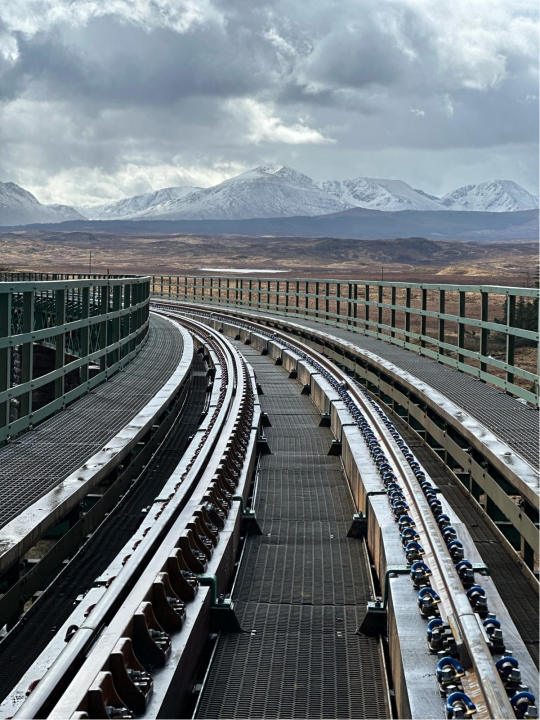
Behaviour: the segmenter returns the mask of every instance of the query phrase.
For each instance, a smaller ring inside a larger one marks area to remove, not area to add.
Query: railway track
[[[381,616],[398,636],[401,630],[400,602],[407,601],[424,629],[424,637],[399,638],[401,659],[390,652],[397,695],[409,692],[403,666],[404,646],[408,641],[433,674],[424,683],[434,688],[447,718],[536,718],[536,672],[529,674],[530,658],[492,583],[483,574],[485,589],[476,578],[488,569],[479,566],[465,529],[456,523],[424,468],[405,444],[394,424],[361,386],[320,353],[280,331],[266,332],[259,324],[159,302],[153,309],[180,322],[192,333],[213,367],[214,385],[206,416],[182,459],[132,539],[103,574],[53,641],[58,649],[54,663],[41,678],[27,673],[28,695],[13,717],[83,718],[88,717],[177,717],[192,688],[196,666],[210,632],[234,625],[234,603],[227,596],[238,552],[242,519],[249,520],[248,501],[261,420],[254,374],[224,333],[252,343],[256,337],[264,353],[275,352],[277,361],[290,363],[295,376],[318,377],[317,383],[341,414],[340,424],[352,427],[362,444],[362,469],[373,477],[372,489],[366,492],[355,525],[362,527],[378,573],[380,597],[371,604],[369,618],[381,632]],[[403,676],[403,687],[398,688],[396,678]]]
[[[238,546],[240,522],[249,491],[249,480],[256,443],[259,412],[253,376],[244,360],[224,337],[194,320],[182,320],[205,352],[213,369],[214,385],[206,417],[159,497],[153,503],[139,529],[76,609],[77,622],[59,629],[64,644],[47,673],[31,682],[27,699],[13,717],[134,717],[145,711],[153,717],[169,703],[179,701],[178,687],[168,692],[180,668],[193,667],[192,652],[201,652],[214,612],[230,612],[230,603],[220,597],[227,588]]]
[[[475,565],[465,556],[467,543],[464,536],[461,540],[426,472],[402,439],[393,423],[363,388],[321,354],[278,331],[266,332],[257,323],[186,309],[188,313],[206,317],[214,323],[230,324],[250,333],[256,333],[294,353],[323,377],[343,401],[362,434],[381,477],[406,559],[406,571],[417,594],[418,611],[425,621],[428,649],[438,657],[435,671],[440,693],[445,698],[447,717],[475,716],[479,718],[537,717],[536,697],[523,682],[518,660],[505,645],[503,637],[515,637],[515,629],[508,613],[498,619],[492,608],[501,606],[493,596],[497,591],[491,586],[491,598],[475,578]],[[531,666],[534,690],[536,672],[526,649],[522,647],[524,665]],[[387,570],[386,577],[394,575],[404,569],[395,568],[393,573]]]

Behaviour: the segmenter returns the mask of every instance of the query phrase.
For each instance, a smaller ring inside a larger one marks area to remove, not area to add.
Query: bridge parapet
[[[131,361],[145,343],[148,330],[150,277],[98,275],[79,275],[32,273],[0,274],[0,444],[48,417],[111,376]],[[34,359],[35,342],[53,350],[48,368],[37,368]],[[40,407],[35,407],[36,393],[48,390],[47,401]],[[65,382],[68,375],[76,378],[69,388]]]
[[[336,327],[354,331],[402,347],[468,374],[538,407],[539,403],[538,350],[538,289],[484,285],[429,284],[330,279],[290,279],[219,276],[152,276],[151,292],[154,296],[168,299],[210,303],[265,311],[269,313],[311,319]]]

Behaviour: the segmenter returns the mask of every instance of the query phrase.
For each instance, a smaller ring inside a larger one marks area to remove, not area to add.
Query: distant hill
[[[394,211],[415,210],[436,211],[444,209],[439,198],[428,194],[420,190],[416,190],[406,183],[399,180],[389,180],[360,177],[352,180],[338,181],[324,181],[318,184],[325,190],[336,198],[350,206],[390,212]]]
[[[315,238],[374,239],[421,237],[433,240],[446,240],[451,239],[484,241],[522,239],[537,240],[539,233],[538,210],[499,213],[447,211],[434,212],[416,211],[385,212],[360,208],[352,208],[340,212],[314,217],[267,218],[246,220],[112,221],[74,221],[57,224],[40,224],[31,226],[36,229],[101,233],[114,233],[130,235],[166,234],[175,233],[206,236],[237,235],[260,237],[268,236],[285,237],[289,236]]]
[[[83,206],[79,208],[84,217],[93,220],[126,219],[133,219],[160,214],[169,203],[183,198],[192,193],[200,191],[202,188],[187,186],[176,186],[123,199],[115,202],[94,206]]]
[[[86,219],[83,215],[70,206],[56,204],[47,206],[39,202],[35,196],[26,190],[12,182],[0,183],[0,223],[11,226],[35,223],[56,223],[67,220]]]

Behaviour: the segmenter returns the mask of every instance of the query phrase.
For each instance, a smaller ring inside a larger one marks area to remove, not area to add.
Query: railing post
[[[422,348],[426,347],[426,342],[424,339],[427,334],[427,314],[426,316],[427,308],[427,289],[422,288],[421,293],[421,307],[422,311],[421,318],[421,329],[420,333],[422,337],[421,342],[421,346]]]
[[[364,312],[364,329],[366,333],[369,329],[370,309],[369,305],[370,293],[370,287],[367,283],[364,287],[364,297],[365,301]]]
[[[395,332],[396,324],[396,312],[395,307],[392,307],[391,312],[391,322],[390,322],[392,329],[390,334],[391,338],[395,338],[396,334]],[[397,288],[394,284],[391,287],[391,305],[396,307],[397,301]]]
[[[406,290],[406,295],[405,308],[406,306],[405,315],[405,341],[406,343],[410,342],[410,336],[409,338],[410,330],[410,319],[411,313],[407,309],[411,309],[411,288],[407,287]]]
[[[0,294],[0,338],[6,338],[11,335],[12,317],[12,291]],[[11,358],[12,350],[10,346],[0,348],[0,392],[4,392],[8,390],[10,386],[11,376]],[[8,427],[10,419],[10,401],[8,399],[0,403],[0,429]]]
[[[122,318],[122,339],[128,336],[131,331],[130,327],[131,313],[127,312]],[[131,283],[126,283],[124,286],[124,309],[131,307]],[[124,357],[129,354],[129,343],[122,346],[122,352],[121,357]],[[82,317],[88,317],[90,308],[88,307],[82,311],[88,313]],[[84,291],[83,291],[83,306],[85,302]],[[88,373],[88,366],[86,366],[86,370]]]
[[[378,286],[378,320],[377,335],[382,334],[383,314],[383,306],[382,308],[383,300],[383,291],[384,289],[381,283]]]
[[[134,307],[137,305],[139,294],[139,287],[137,283],[133,282],[131,287],[131,291],[130,320],[130,328],[131,334],[135,334],[138,330],[137,319],[137,313]],[[131,339],[130,345],[130,352],[135,350],[137,341],[136,336]]]
[[[489,293],[481,290],[481,321],[484,323],[489,321]],[[486,357],[488,356],[488,343],[489,331],[482,326],[480,337],[480,355]],[[487,363],[481,361],[480,366],[481,372],[487,372]]]
[[[461,319],[466,317],[466,292],[461,290],[459,292],[459,310],[458,314],[460,319],[458,326],[458,363],[465,363],[465,358],[463,354],[459,353],[459,349],[465,349],[465,324],[461,320]]]
[[[438,327],[438,337],[439,343],[445,343],[445,322],[444,318],[439,318]],[[446,311],[445,306],[445,298],[446,300],[445,290],[440,289],[439,292],[439,315],[445,314]],[[438,351],[440,355],[445,355],[445,349],[439,345]]]
[[[355,282],[353,286],[353,294],[354,304],[353,308],[354,318],[354,324],[355,330],[358,326],[357,320],[358,316],[358,284]]]
[[[81,353],[81,357],[87,358],[85,364],[81,367],[80,376],[81,384],[87,383],[89,379],[89,362],[88,357],[90,350],[90,328],[89,324],[85,324],[80,330]],[[89,319],[90,315],[90,287],[82,287],[81,319]],[[129,318],[129,314],[125,317]]]
[[[21,384],[27,383],[31,383],[33,376],[33,341],[30,340],[22,344],[21,353]],[[22,333],[31,333],[34,329],[34,291],[27,291],[23,293],[23,312]],[[20,397],[20,417],[26,416],[32,414],[32,390],[30,389]]]
[[[514,366],[515,362],[515,336],[509,333],[508,332],[506,340],[506,362],[508,366]],[[507,324],[510,328],[515,326],[516,296],[512,294],[508,294],[507,299]],[[506,380],[508,384],[514,384],[514,373],[508,368],[506,375]]]
[[[349,280],[347,284],[348,293],[347,316],[347,325],[351,324],[352,316],[352,298],[353,286],[352,284]]]
[[[65,289],[54,290],[56,320],[55,325],[59,327],[63,326],[65,322]],[[65,364],[65,334],[62,330],[55,338],[55,370],[63,368]],[[65,377],[63,374],[55,380],[55,398],[58,399],[64,395]]]
[[[329,310],[330,304],[329,306],[330,301],[329,299],[330,289],[330,285],[327,281],[325,284],[325,323],[329,323]]]
[[[120,324],[120,317],[118,314],[121,309],[121,297],[122,285],[115,285],[113,288],[113,311],[115,314],[112,321],[112,343],[113,345],[119,342],[121,337]],[[119,347],[112,351],[113,361],[112,365],[120,360],[120,347]],[[170,295],[170,285],[169,287],[169,297]]]

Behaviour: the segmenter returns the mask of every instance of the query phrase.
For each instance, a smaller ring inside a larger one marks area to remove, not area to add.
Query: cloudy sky
[[[429,192],[441,194],[464,184],[497,178],[512,179],[538,193],[538,20],[536,0],[0,0],[0,181],[13,181],[34,192],[42,202],[92,204],[172,185],[208,186],[267,161],[289,165],[317,179],[341,179],[364,176],[402,179]]]

